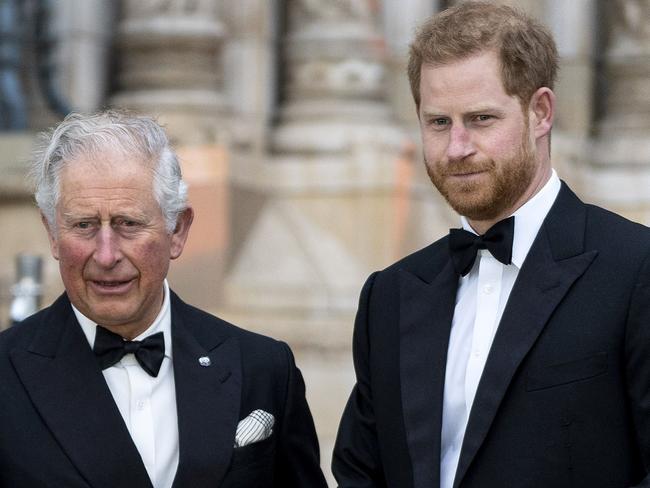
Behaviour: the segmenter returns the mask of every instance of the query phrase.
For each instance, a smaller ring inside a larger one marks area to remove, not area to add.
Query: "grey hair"
[[[143,165],[149,165],[153,173],[153,192],[163,214],[167,232],[172,233],[176,227],[178,217],[187,207],[187,186],[182,177],[179,161],[164,130],[153,118],[134,115],[127,112],[110,110],[91,114],[71,113],[57,126],[50,131],[42,134],[32,165],[31,174],[35,190],[34,194],[37,205],[53,229],[56,225],[56,206],[60,197],[60,177],[62,169],[69,163],[80,157],[91,157],[102,153],[118,151],[126,155],[139,157]]]

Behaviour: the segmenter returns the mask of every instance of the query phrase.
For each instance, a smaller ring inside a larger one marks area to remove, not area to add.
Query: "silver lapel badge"
[[[204,367],[207,367],[211,365],[211,361],[209,357],[205,356],[199,358],[199,364]]]

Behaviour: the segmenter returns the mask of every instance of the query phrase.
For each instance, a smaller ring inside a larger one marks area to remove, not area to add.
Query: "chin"
[[[488,196],[478,195],[474,192],[454,192],[450,194],[442,194],[455,212],[472,220],[486,220],[498,215],[498,202]]]
[[[94,309],[96,311],[91,318],[102,325],[113,326],[118,326],[132,322],[134,318],[134,314],[127,310],[118,310],[113,307],[109,309],[104,309],[100,306]]]

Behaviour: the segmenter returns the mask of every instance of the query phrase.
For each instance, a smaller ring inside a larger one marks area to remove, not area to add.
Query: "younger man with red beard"
[[[354,331],[354,357],[357,380],[342,419],[333,458],[333,470],[340,487],[542,488],[650,486],[650,233],[647,228],[583,202],[560,180],[550,164],[550,141],[556,100],[553,91],[557,68],[557,49],[547,29],[509,7],[479,2],[466,2],[434,16],[423,25],[411,47],[408,72],[421,129],[426,168],[434,185],[461,217],[462,229],[452,229],[449,235],[380,272],[372,274],[363,288]]]

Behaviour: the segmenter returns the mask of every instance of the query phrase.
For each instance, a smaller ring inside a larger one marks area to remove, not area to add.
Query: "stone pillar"
[[[346,152],[353,146],[360,144],[363,138],[387,131],[394,137],[386,95],[385,45],[378,28],[379,4],[368,0],[331,2],[315,0],[288,0],[288,29],[284,45],[286,68],[284,74],[286,83],[280,114],[280,123],[273,136],[273,150],[281,154],[330,154]]]
[[[406,71],[409,46],[412,41],[417,27],[441,8],[441,0],[404,0],[399,2],[389,1],[383,2],[383,23],[387,46],[388,92],[392,107],[401,123],[415,128],[417,137],[418,121]]]
[[[256,307],[299,311],[312,317],[331,318],[333,313],[349,314],[355,307],[360,285],[369,269],[387,262],[398,251],[390,237],[391,211],[382,212],[376,203],[394,191],[403,133],[394,124],[385,93],[384,43],[378,27],[378,5],[371,1],[344,1],[288,0],[288,27],[283,46],[286,68],[277,126],[271,130],[268,156],[258,161],[248,153],[233,155],[232,178],[242,197],[235,204],[249,220],[249,228],[234,231],[245,241],[237,248],[226,288],[228,305],[251,311]],[[304,339],[310,343],[315,337],[303,328]]]
[[[211,143],[218,139],[222,128],[224,108],[221,73],[221,46],[224,35],[224,27],[219,18],[219,7],[222,2],[211,0],[123,0],[123,17],[118,25],[117,38],[119,61],[117,81],[117,92],[112,99],[112,105],[126,107],[158,116],[167,126],[175,141],[184,144]]]
[[[223,55],[223,70],[227,75],[224,80],[224,91],[230,111],[230,134],[229,141],[233,151],[247,152],[249,158],[252,152],[258,158],[266,149],[266,144],[274,113],[277,86],[276,73],[279,66],[277,52],[277,18],[279,14],[277,7],[277,0],[224,0],[223,19],[229,33],[224,42]]]
[[[370,271],[386,266],[400,255],[405,226],[404,203],[408,196],[399,190],[404,164],[400,157],[404,136],[395,124],[386,95],[385,44],[379,28],[380,3],[370,0],[286,0],[286,15],[276,16],[287,21],[278,57],[284,58],[279,76],[281,87],[277,109],[277,125],[271,127],[264,155],[243,146],[233,153],[231,168],[233,199],[232,256],[224,285],[223,316],[246,327],[290,342],[307,382],[307,392],[320,438],[323,463],[326,473],[340,415],[354,379],[350,351],[352,327],[360,289]]]
[[[619,0],[611,3],[612,26],[605,58],[605,69],[606,83],[602,95],[605,99],[604,114],[597,127],[597,135],[594,142],[590,168],[586,175],[585,189],[597,200],[605,205],[646,224],[650,222],[650,116],[650,0]]]
[[[588,149],[593,128],[595,79],[594,68],[596,64],[595,56],[598,34],[596,5],[594,0],[575,0],[568,2],[561,0],[545,0],[545,9],[540,19],[552,30],[557,44],[560,57],[560,67],[559,76],[554,90],[557,98],[557,105],[551,146],[553,165],[562,179],[567,180],[574,190],[582,194],[584,180],[581,172],[589,156]]]
[[[60,94],[73,110],[87,112],[96,110],[104,104],[108,94],[110,59],[110,50],[115,26],[116,6],[115,2],[106,2],[102,0],[63,0],[56,3],[54,35],[59,45],[56,58],[58,67],[56,73],[58,77],[57,86],[60,90]]]
[[[594,50],[596,41],[596,13],[594,0],[573,0],[569,2],[562,0],[546,0],[546,8],[541,20],[552,29],[557,45],[560,57],[560,76],[555,90],[559,103],[557,109],[555,129],[580,134],[586,134],[591,130],[593,117]]]

